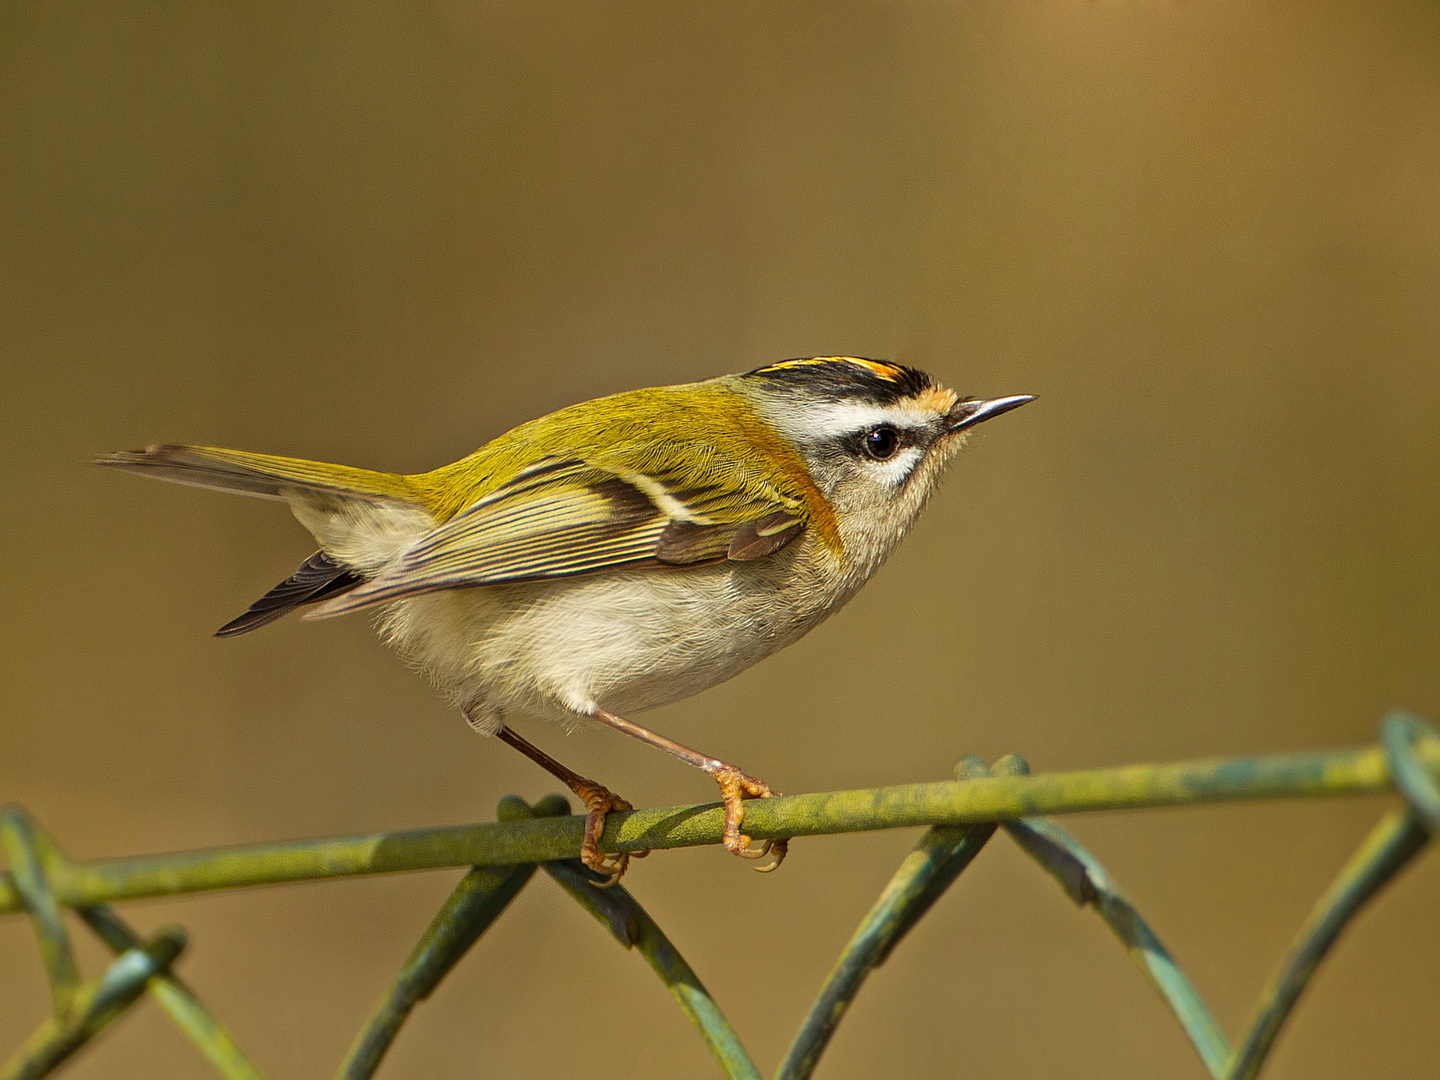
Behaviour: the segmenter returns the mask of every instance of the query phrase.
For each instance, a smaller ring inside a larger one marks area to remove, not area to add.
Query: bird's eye
[[[863,439],[863,445],[866,455],[874,460],[881,461],[891,458],[899,447],[900,439],[895,427],[888,425],[881,425],[867,432]]]

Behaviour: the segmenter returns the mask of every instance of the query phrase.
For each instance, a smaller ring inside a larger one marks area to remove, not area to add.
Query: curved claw
[[[763,859],[770,855],[774,845],[774,841],[768,839],[756,844],[753,838],[744,834],[740,834],[736,837],[738,842],[733,845],[727,842],[725,846],[733,855],[749,860],[758,860]]]
[[[743,805],[745,799],[773,797],[780,794],[762,781],[749,776],[733,766],[722,763],[717,767],[708,771],[720,787],[725,814],[723,846],[735,856],[751,860],[758,860],[774,855],[773,861],[765,866],[754,868],[762,872],[774,871],[783,861],[788,851],[788,839],[766,839],[757,847],[751,837],[740,832],[744,813]]]
[[[628,867],[631,853],[604,853],[599,850],[598,843],[603,831],[606,815],[612,811],[627,811],[633,809],[632,804],[592,781],[587,781],[583,786],[577,785],[576,793],[586,804],[587,815],[580,857],[585,866],[607,879],[595,884],[601,888],[608,888],[618,883]]]
[[[768,873],[778,869],[785,859],[788,853],[788,838],[775,840],[767,840],[762,850],[773,854],[774,858],[770,863],[754,867],[755,872]]]
[[[602,876],[604,880],[592,882],[596,888],[607,889],[617,884],[628,868],[629,854],[621,853],[612,857],[601,854],[599,859],[595,862],[585,861],[587,868]],[[584,856],[582,852],[582,861]]]

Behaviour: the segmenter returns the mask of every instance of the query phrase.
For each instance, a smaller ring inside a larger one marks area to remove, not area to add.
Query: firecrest
[[[965,400],[911,367],[854,357],[813,357],[689,384],[634,390],[577,404],[516,427],[463,459],[425,474],[403,475],[209,447],[168,445],[104,456],[98,464],[164,480],[285,501],[321,548],[217,635],[245,634],[304,606],[313,619],[378,608],[380,633],[454,701],[474,729],[511,744],[567,784],[588,808],[582,860],[613,882],[625,871],[628,856],[598,850],[605,814],[631,804],[557,762],[513,730],[517,716],[601,722],[699,767],[718,782],[725,810],[725,847],[746,858],[784,858],[785,841],[754,843],[742,833],[743,799],[776,794],[764,782],[622,718],[712,687],[803,636],[855,594],[906,534],[971,427],[1033,400],[1029,395]]]

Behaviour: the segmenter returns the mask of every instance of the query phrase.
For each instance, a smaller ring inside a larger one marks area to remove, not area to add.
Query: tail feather
[[[322,550],[309,557],[298,569],[216,633],[226,638],[258,629],[297,608],[338,595],[361,584],[366,567],[383,563],[411,531],[421,531],[435,524],[423,490],[405,476],[310,461],[201,446],[161,445],[138,451],[114,453],[97,459],[95,464],[166,481],[284,501],[321,544]]]
[[[305,460],[201,446],[161,445],[138,451],[117,452],[95,459],[94,464],[172,482],[275,499],[284,499],[283,489],[296,487],[383,499],[397,499],[423,504],[422,497],[405,476]]]
[[[221,637],[237,636],[267,625],[299,607],[319,601],[346,591],[360,584],[363,578],[322,551],[318,551],[305,560],[293,574],[270,590],[251,605],[247,611],[219,629],[214,636]]]

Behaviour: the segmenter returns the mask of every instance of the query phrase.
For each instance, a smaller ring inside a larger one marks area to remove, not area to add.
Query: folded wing
[[[551,457],[540,459],[415,542],[373,579],[316,607],[310,617],[330,617],[375,604],[438,590],[567,576],[623,566],[692,564],[723,559],[742,561],[764,557],[782,548],[803,530],[806,518],[802,500],[785,494],[733,462],[714,459],[697,463],[686,447],[621,447],[601,461]],[[677,481],[676,458],[686,462],[685,482]]]

